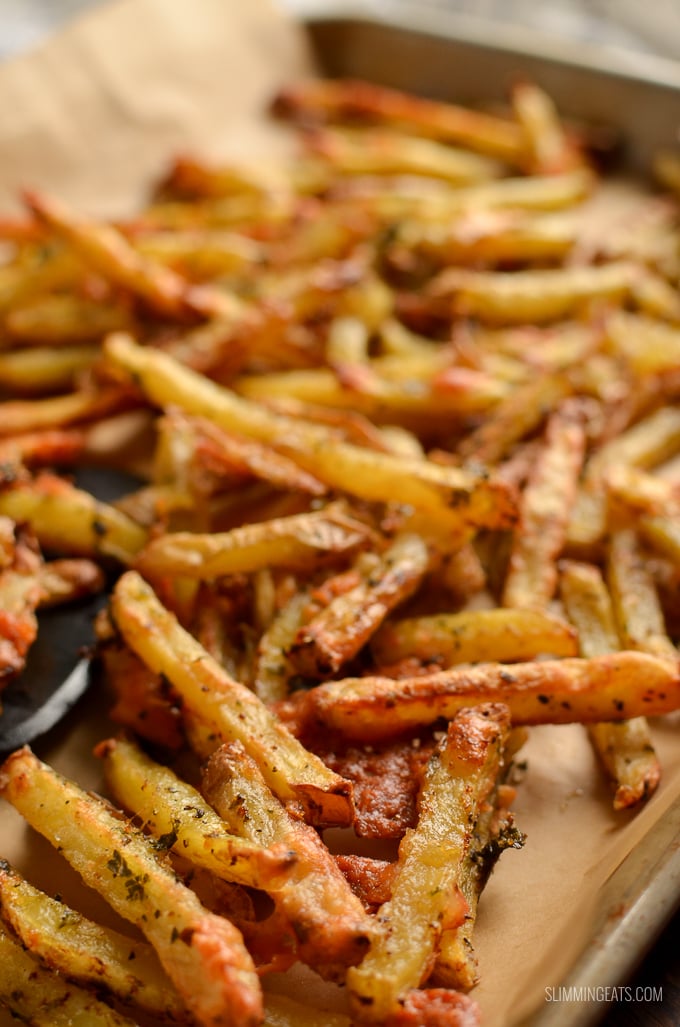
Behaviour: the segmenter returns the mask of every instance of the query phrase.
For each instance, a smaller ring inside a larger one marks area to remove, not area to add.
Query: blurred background
[[[653,52],[680,60],[680,0],[652,0],[651,4],[636,0],[410,0],[417,3],[448,7],[490,22],[490,32],[494,23],[505,21],[557,35],[609,45],[621,49]],[[95,6],[103,0],[0,0],[0,59],[33,47],[61,24],[87,8]],[[246,2],[248,0],[224,0],[225,5]],[[297,6],[293,0],[278,0],[283,5]],[[343,0],[327,0],[336,7]],[[379,0],[370,0],[371,6],[379,6]]]

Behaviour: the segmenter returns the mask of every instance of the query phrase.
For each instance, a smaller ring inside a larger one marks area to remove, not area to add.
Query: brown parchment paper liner
[[[133,211],[176,151],[196,150],[211,157],[228,156],[263,162],[284,146],[281,130],[263,117],[267,103],[277,85],[311,69],[303,33],[264,0],[120,0],[85,16],[34,53],[0,67],[0,213],[13,210],[20,187],[45,187],[82,209],[111,216]],[[523,755],[529,762],[516,802],[517,822],[528,838],[524,850],[505,853],[482,899],[477,934],[482,980],[476,992],[488,1027],[510,1027],[544,1006],[546,987],[558,985],[591,938],[595,912],[603,885],[635,846],[644,846],[648,832],[680,794],[680,754],[676,727],[670,722],[655,725],[655,739],[664,769],[663,786],[638,815],[616,815],[581,726],[534,728]],[[28,829],[10,807],[0,805],[0,856],[14,862],[37,884],[105,922],[116,924],[115,917],[99,897],[83,890],[76,877],[50,847]],[[48,741],[34,747],[40,756],[88,788],[101,788],[99,769],[91,754],[93,744],[113,731],[106,721],[107,698],[95,689]],[[333,1007],[344,1002],[343,992],[323,985],[303,968],[286,980],[277,977],[270,985]],[[0,1011],[0,1027],[9,1027],[16,1022]]]

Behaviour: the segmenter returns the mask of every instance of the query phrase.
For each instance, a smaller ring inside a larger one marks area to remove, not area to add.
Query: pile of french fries
[[[0,269],[0,678],[19,675],[39,626],[39,607],[115,585],[96,628],[113,728],[97,747],[108,791],[102,798],[61,776],[26,747],[10,755],[0,771],[0,792],[131,926],[129,935],[101,926],[0,862],[0,1003],[29,1024],[153,1024],[438,1027],[479,1023],[474,927],[479,896],[499,854],[525,841],[513,817],[509,772],[532,724],[584,723],[619,810],[632,809],[652,795],[662,774],[647,720],[680,708],[676,636],[680,628],[680,265],[677,160],[666,153],[658,163],[661,190],[614,189],[599,175],[597,150],[586,128],[565,123],[537,84],[519,83],[504,114],[482,113],[357,82],[309,81],[282,90],[273,108],[299,138],[299,157],[282,167],[208,166],[195,156],[177,159],[146,209],[125,223],[96,223],[43,194],[26,194],[27,216],[0,222],[4,261]],[[136,476],[130,493],[107,505],[77,486],[74,474],[85,465],[112,466]],[[334,1010],[280,986],[297,965],[342,988]]]

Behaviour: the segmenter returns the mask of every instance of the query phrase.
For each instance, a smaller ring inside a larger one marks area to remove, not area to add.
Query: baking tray
[[[404,2],[339,3],[290,1],[286,5],[304,22],[319,69],[329,76],[362,78],[434,98],[473,104],[503,98],[513,81],[527,76],[547,89],[564,115],[613,128],[621,133],[622,147],[616,156],[622,173],[646,174],[655,151],[680,139],[680,63],[643,54],[601,49],[581,43],[562,41],[507,24],[491,24],[444,9]],[[680,794],[665,814],[609,878],[593,911],[590,941],[563,980],[545,980],[562,997],[521,1022],[523,1027],[588,1027],[599,1022],[607,1010],[607,992],[625,983],[680,904]]]

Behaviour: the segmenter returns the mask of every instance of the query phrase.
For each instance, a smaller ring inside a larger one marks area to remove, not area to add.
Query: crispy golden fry
[[[0,925],[0,1002],[13,1016],[36,1027],[135,1027],[134,1021],[120,1014],[102,1002],[92,993],[48,971]]]
[[[314,676],[321,676],[337,671],[342,665],[355,656],[392,610],[411,595],[422,581],[430,563],[430,555],[424,542],[417,535],[402,535],[377,559],[366,564],[364,573],[359,560],[361,579],[355,587],[333,599],[324,610],[299,629],[290,650],[290,657],[301,672]]]
[[[50,769],[25,748],[12,754],[0,770],[0,790],[34,828],[51,841],[91,887],[101,892],[118,913],[138,926],[155,949],[161,963],[191,1012],[204,1027],[223,1025],[253,1027],[262,1021],[261,991],[255,969],[238,930],[227,920],[209,912],[158,858],[153,846],[140,832],[113,814],[105,805]]]
[[[5,438],[0,438],[0,460],[6,467],[23,465],[30,468],[46,466],[72,465],[86,452],[89,426],[81,426],[72,428],[44,429],[33,432],[22,433]]]
[[[101,646],[100,651],[106,678],[115,700],[108,714],[113,723],[134,731],[137,736],[170,751],[177,751],[187,743],[182,727],[180,709],[173,701],[172,693],[164,679],[149,669],[129,648],[113,639],[102,637],[99,631]]]
[[[259,443],[252,439],[221,430],[205,418],[188,418],[174,410],[164,420],[159,429],[168,433],[174,438],[181,434],[184,449],[191,450],[185,456],[190,468],[195,463],[203,470],[222,477],[233,473],[251,475],[284,489],[299,490],[314,496],[323,495],[327,490],[323,483],[297,466],[293,461],[277,452],[274,448]]]
[[[391,380],[383,373],[390,369],[378,358],[362,365],[294,370],[241,377],[234,384],[237,393],[249,399],[265,401],[271,398],[288,397],[338,408],[348,407],[367,416],[379,423],[430,417],[436,412],[440,417],[456,422],[463,416],[487,411],[508,394],[508,384],[484,372],[469,369],[443,368],[438,375],[433,361],[425,375],[404,376],[403,380]]]
[[[145,543],[147,534],[139,525],[113,507],[95,500],[90,494],[76,488],[66,481],[44,471],[32,480],[20,480],[0,491],[0,514],[30,525],[41,544],[47,548],[75,555],[92,556],[111,556],[125,563],[130,562]]]
[[[0,436],[39,431],[102,418],[122,408],[129,403],[126,393],[115,387],[96,389],[87,387],[77,391],[62,395],[28,399],[7,400],[0,402]]]
[[[324,554],[340,554],[352,551],[367,542],[369,533],[364,524],[346,514],[336,505],[323,510],[246,525],[226,533],[199,534],[191,532],[166,534],[151,541],[139,555],[136,564],[141,572],[155,578],[169,574],[209,580],[229,574],[254,571],[262,568],[280,566],[296,569],[315,566]]]
[[[221,878],[255,888],[276,891],[285,883],[295,862],[295,853],[281,845],[266,848],[230,833],[223,822],[205,802],[200,793],[167,768],[151,759],[132,741],[120,738],[100,743],[95,753],[103,760],[107,783],[116,801],[140,819],[147,830],[167,849],[173,849],[193,864],[205,867]]]
[[[452,104],[434,101],[359,80],[312,80],[285,87],[280,91],[274,102],[274,109],[279,115],[306,120],[310,117],[332,121],[372,120],[444,141],[459,143],[471,149],[501,157],[521,164],[526,150],[521,130],[511,122]]]
[[[191,315],[225,316],[238,313],[240,306],[238,301],[225,292],[203,286],[192,286],[170,269],[141,256],[113,226],[89,221],[74,216],[62,204],[35,192],[25,193],[25,199],[33,213],[69,244],[79,256],[105,277],[143,299],[152,309],[163,315],[183,319]]]
[[[604,445],[594,453],[587,463],[583,482],[574,507],[568,531],[568,543],[578,550],[591,547],[600,540],[606,527],[607,497],[603,482],[611,469],[619,465],[629,465],[635,468],[652,468],[677,452],[680,447],[680,407],[662,406]]]
[[[134,248],[145,257],[168,266],[193,281],[198,281],[258,268],[266,261],[266,252],[261,244],[243,234],[222,229],[209,229],[160,232],[147,232],[134,239]]]
[[[468,265],[482,262],[486,265],[497,265],[558,260],[565,258],[577,239],[577,231],[574,219],[564,214],[549,214],[530,216],[517,211],[498,209],[480,210],[472,208],[450,224],[438,224],[414,220],[405,222],[400,226],[394,246],[387,252],[395,263],[414,250],[447,265]]]
[[[481,1012],[477,1003],[468,996],[446,988],[424,988],[409,991],[402,997],[396,1010],[386,1018],[384,1027],[436,1027],[443,1022],[449,1027],[478,1027],[481,1023]]]
[[[634,651],[623,651],[591,659],[570,658],[504,665],[496,663],[447,670],[399,680],[378,677],[350,678],[321,685],[300,697],[298,701],[303,722],[322,724],[341,731],[349,738],[372,742],[434,723],[439,717],[452,718],[460,708],[486,702],[502,702],[509,706],[514,724],[562,723],[628,719],[640,715],[657,716],[680,707],[680,678],[676,665],[665,659]]]
[[[508,711],[503,706],[483,706],[477,710],[464,710],[450,723],[446,740],[432,757],[426,771],[419,799],[419,814],[416,828],[407,833],[401,843],[390,898],[377,913],[379,932],[371,942],[369,952],[359,966],[349,970],[347,979],[352,1010],[357,1017],[369,1022],[381,1023],[398,1008],[399,1001],[407,992],[423,983],[443,929],[463,920],[466,906],[458,890],[458,880],[462,863],[471,843],[473,826],[489,793],[493,790],[500,767],[509,721]]]
[[[265,703],[271,703],[285,698],[288,694],[290,677],[296,672],[289,657],[290,649],[304,617],[305,610],[309,603],[309,597],[304,590],[294,594],[288,602],[275,617],[260,637],[257,647],[253,672],[253,688],[257,696]]]
[[[371,650],[377,665],[386,665],[411,657],[424,661],[449,666],[461,663],[499,661],[504,662],[530,660],[541,654],[560,656],[575,656],[579,650],[576,635],[570,626],[559,618],[539,610],[498,608],[487,610],[467,610],[452,614],[441,614],[389,622],[382,626],[371,641]]]
[[[82,274],[82,265],[73,254],[66,252],[63,248],[38,246],[31,250],[26,258],[20,262],[4,265],[0,270],[0,311],[8,313],[16,306],[22,306],[52,289],[73,287]]]
[[[514,535],[502,600],[503,606],[528,609],[543,609],[553,597],[557,583],[557,560],[564,546],[571,507],[574,502],[584,457],[586,441],[581,408],[567,401],[550,416],[546,429],[544,446],[539,453],[521,497],[519,522]]]
[[[514,209],[548,211],[568,208],[586,197],[593,187],[594,179],[590,172],[579,170],[563,174],[540,177],[506,178],[460,188],[424,191],[420,181],[416,190],[403,182],[397,183],[391,180],[388,189],[384,178],[360,178],[335,188],[334,204],[344,209],[347,217],[359,205],[389,224],[406,219],[416,219],[425,223],[439,224],[464,212],[477,210]]]
[[[334,172],[341,174],[374,175],[414,175],[438,179],[461,186],[499,177],[503,167],[492,160],[430,140],[381,129],[367,129],[361,130],[317,128],[307,132],[302,139],[311,153],[328,161]]]
[[[458,449],[461,458],[470,462],[492,465],[506,455],[513,445],[527,435],[543,421],[547,410],[560,403],[572,390],[566,375],[541,375],[514,391],[496,407],[492,415],[464,439]]]
[[[651,546],[678,564],[680,560],[680,528],[677,523],[680,510],[680,497],[672,481],[664,480],[661,476],[648,474],[629,466],[619,466],[606,470],[606,481],[610,501],[615,500],[632,520],[642,538]]]
[[[521,848],[525,838],[515,827],[513,815],[507,807],[515,799],[515,789],[500,783],[512,755],[517,732],[511,732],[504,751],[504,765],[497,779],[496,785],[482,807],[474,827],[471,841],[462,861],[459,874],[459,887],[469,909],[460,927],[444,929],[441,936],[437,958],[430,982],[446,988],[469,992],[479,981],[479,969],[473,943],[474,930],[481,894],[500,855],[507,848]]]
[[[591,741],[615,787],[614,810],[630,808],[651,795],[658,785],[660,777],[660,765],[653,746],[646,717],[638,717],[631,720],[588,725]],[[599,570],[596,566],[568,561],[561,566],[561,596],[568,616],[579,632],[580,654],[587,659],[619,649],[619,637],[616,627],[611,599]]]
[[[28,950],[44,964],[69,979],[107,991],[149,1014],[180,1021],[186,1016],[186,1009],[163,970],[151,946],[99,925],[68,906],[35,888],[5,861],[0,861],[0,915]]]
[[[182,367],[164,354],[143,349],[126,337],[118,334],[107,339],[106,352],[111,362],[133,373],[153,402],[175,403],[189,412],[209,416],[225,429],[242,433],[266,442],[275,442],[300,465],[330,485],[366,499],[379,501],[390,495],[392,500],[424,508],[443,523],[458,526],[468,523],[498,526],[511,522],[514,515],[514,498],[509,490],[493,481],[453,468],[443,468],[423,460],[406,460],[338,441],[328,429],[276,415],[257,404],[247,401]]]
[[[0,385],[14,390],[20,395],[56,392],[70,388],[81,373],[93,366],[98,355],[98,348],[91,345],[63,346],[58,349],[37,347],[0,353]]]
[[[614,353],[623,357],[627,362],[633,373],[640,376],[663,373],[677,370],[680,366],[680,329],[651,317],[626,311],[618,310],[608,315],[605,321],[605,329],[608,343]]]
[[[346,967],[357,963],[365,951],[372,932],[371,922],[315,830],[289,814],[271,792],[259,768],[239,742],[233,742],[217,749],[206,766],[202,784],[204,794],[232,831],[261,845],[274,846],[280,843],[298,855],[288,879],[273,896],[276,905],[292,922],[298,943],[300,958],[316,969],[327,979],[344,980]]]
[[[431,282],[427,292],[435,299],[449,298],[453,314],[474,316],[492,324],[544,323],[568,317],[579,311],[589,301],[604,300],[619,304],[629,296],[641,271],[637,265],[622,261],[596,266],[505,272],[489,272],[458,269],[447,269]]]
[[[125,303],[104,303],[69,294],[56,294],[36,297],[29,303],[17,306],[9,311],[4,322],[5,329],[12,337],[25,345],[52,346],[72,345],[98,340],[110,332],[129,329],[133,320]]]
[[[351,789],[348,783],[330,771],[298,742],[251,691],[230,678],[193,637],[181,627],[174,616],[160,604],[150,587],[134,572],[128,572],[118,580],[112,599],[112,611],[115,622],[128,644],[154,671],[164,674],[172,683],[187,710],[210,724],[214,735],[214,748],[223,740],[239,740],[256,760],[268,784],[279,798],[302,809],[322,823],[348,824],[351,820]]]
[[[512,105],[515,116],[524,131],[527,140],[531,170],[540,174],[547,174],[564,171],[583,162],[583,158],[573,141],[569,139],[561,122],[556,107],[548,94],[533,82],[523,81],[516,84],[512,92]]]
[[[631,529],[612,531],[609,540],[607,567],[607,577],[617,626],[624,648],[635,649],[673,660],[678,659],[678,653],[668,636],[658,595],[651,571],[644,563],[635,531]]]

